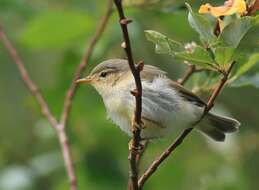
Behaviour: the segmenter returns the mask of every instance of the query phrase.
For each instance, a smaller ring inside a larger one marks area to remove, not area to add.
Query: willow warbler
[[[144,127],[141,133],[142,139],[150,139],[163,137],[172,133],[177,129],[185,129],[193,126],[193,124],[200,120],[206,106],[206,103],[194,94],[186,89],[182,86],[168,78],[166,73],[158,68],[150,65],[145,65],[141,74],[142,90],[142,119],[144,123]],[[132,135],[131,128],[132,118],[135,108],[135,99],[130,92],[135,88],[135,84],[133,76],[128,65],[127,60],[121,59],[110,59],[99,64],[91,71],[90,75],[82,79],[77,80],[78,83],[88,83],[95,87],[95,88],[102,97],[109,118],[125,132],[130,135]],[[195,128],[213,139],[217,141],[224,141],[225,137],[225,133],[231,133],[237,131],[240,124],[237,120],[227,117],[211,113],[208,113]]]

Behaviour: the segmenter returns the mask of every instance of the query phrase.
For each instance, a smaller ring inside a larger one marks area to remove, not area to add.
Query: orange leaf
[[[236,13],[242,15],[246,13],[246,4],[244,0],[228,0],[223,4],[225,5],[221,6],[214,7],[208,3],[200,7],[199,12],[201,14],[208,13],[214,16],[215,17],[225,16],[234,14]]]

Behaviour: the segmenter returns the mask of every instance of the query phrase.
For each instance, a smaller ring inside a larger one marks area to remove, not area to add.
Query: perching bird
[[[186,129],[191,127],[202,117],[206,105],[207,104],[194,94],[186,89],[182,86],[168,78],[165,72],[156,67],[149,65],[145,65],[141,73],[142,91],[142,119],[144,123],[144,127],[141,132],[142,139],[150,139],[163,137],[168,135],[177,129]],[[127,60],[121,59],[110,59],[99,64],[91,71],[90,75],[85,78],[77,80],[78,83],[88,83],[95,87],[99,94],[101,95],[107,111],[108,117],[125,132],[130,135],[132,135],[131,129],[132,119],[135,108],[135,97],[129,92],[135,88],[135,84],[133,76],[128,65]],[[217,115],[209,112],[195,128],[196,129],[207,135],[217,141],[224,141],[225,137],[225,133],[231,133],[237,131],[240,124],[237,120],[228,117]]]

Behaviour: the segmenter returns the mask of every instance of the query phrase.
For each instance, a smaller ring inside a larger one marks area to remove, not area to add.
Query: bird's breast
[[[182,98],[175,89],[169,86],[167,79],[163,78],[156,78],[151,82],[142,80],[142,119],[147,121],[144,121],[146,126],[142,133],[144,138],[162,137],[168,134],[173,131],[177,128],[181,128],[186,127],[196,119],[196,115],[192,115],[195,110],[197,106],[183,100]],[[127,85],[127,88],[114,90],[109,96],[103,98],[107,112],[109,118],[124,131],[128,134],[132,135],[131,131],[131,127],[132,119],[136,105],[135,104],[135,98],[130,94],[130,90],[134,89],[135,85],[133,80],[132,85]]]
[[[129,97],[123,97],[123,95],[115,94],[117,95],[110,96],[108,99],[104,100],[105,105],[108,117],[110,119],[117,125],[125,132],[130,135],[131,135],[131,118],[133,113],[132,104],[131,102],[134,101],[133,97],[127,96]]]

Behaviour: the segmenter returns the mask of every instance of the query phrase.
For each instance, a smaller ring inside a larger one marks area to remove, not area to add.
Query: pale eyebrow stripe
[[[108,67],[103,70],[104,71],[105,71],[109,73],[117,72],[119,70],[115,67]]]

